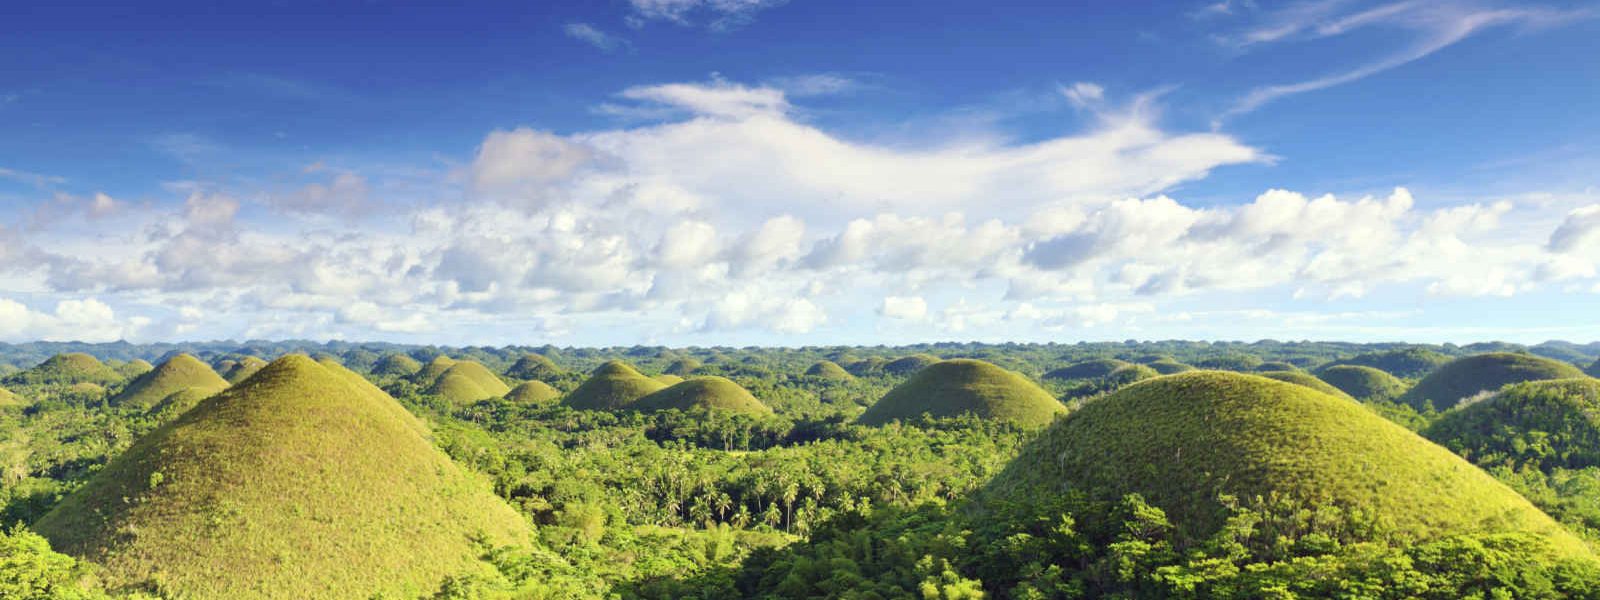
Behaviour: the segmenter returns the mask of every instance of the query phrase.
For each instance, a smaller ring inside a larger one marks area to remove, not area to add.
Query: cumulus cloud
[[[878,314],[887,318],[901,320],[922,320],[928,315],[928,307],[926,302],[922,297],[914,296],[890,296],[884,298],[878,310]]]
[[[1565,218],[1561,224],[1551,235],[1548,242],[1549,249],[1555,252],[1570,253],[1585,249],[1593,248],[1600,250],[1600,211],[1600,204],[1593,204],[1573,210]]]
[[[376,209],[377,205],[370,197],[371,191],[366,178],[352,172],[338,172],[325,182],[313,182],[291,193],[269,196],[267,200],[268,204],[285,212],[305,214],[327,214],[353,216],[364,215]]]
[[[593,152],[582,144],[565,137],[524,127],[508,131],[492,131],[480,146],[470,168],[471,181],[478,191],[495,196],[515,206],[530,208],[542,207],[556,187],[575,173],[593,158]]]
[[[15,300],[0,298],[0,339],[12,341],[30,341],[35,340],[58,341],[106,342],[127,339],[134,336],[151,321],[140,316],[120,320],[110,306],[93,298],[59,301],[51,312],[35,310]]]

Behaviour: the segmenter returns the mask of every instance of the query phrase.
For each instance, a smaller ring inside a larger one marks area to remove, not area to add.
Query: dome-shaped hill
[[[1350,358],[1334,361],[1333,365],[1351,365],[1372,367],[1401,378],[1420,378],[1430,373],[1437,368],[1451,361],[1451,357],[1434,351],[1418,348],[1407,348],[1395,350],[1362,354]]]
[[[1098,379],[1110,375],[1112,372],[1132,364],[1125,361],[1109,358],[1102,358],[1083,361],[1049,371],[1042,375],[1042,379],[1065,381],[1089,379]]]
[[[458,361],[442,373],[429,387],[427,393],[439,396],[455,404],[461,404],[505,396],[511,390],[508,386],[483,365],[474,361]]]
[[[537,354],[524,354],[507,370],[506,375],[515,379],[545,381],[552,380],[564,374],[563,370],[545,356]]]
[[[541,405],[553,403],[561,397],[560,391],[541,381],[535,380],[520,384],[505,395],[505,399],[514,403],[530,405]]]
[[[1192,366],[1171,360],[1158,360],[1147,364],[1150,368],[1163,375],[1192,371],[1196,369]]]
[[[804,374],[809,377],[813,377],[830,380],[847,381],[855,379],[855,377],[837,363],[827,360],[822,360],[812,365],[806,370]]]
[[[919,353],[895,359],[882,365],[882,371],[892,375],[910,375],[940,361],[938,357],[923,353]]]
[[[374,375],[383,376],[407,377],[416,373],[422,369],[423,365],[412,357],[399,353],[390,353],[380,358],[373,366],[371,371]]]
[[[1106,382],[1114,386],[1126,385],[1147,379],[1160,376],[1159,372],[1149,366],[1141,364],[1131,364],[1114,370],[1105,377]]]
[[[726,378],[718,376],[701,376],[691,378],[643,397],[628,406],[628,409],[649,412],[675,409],[687,412],[699,410],[725,412],[761,416],[772,414],[772,410],[740,385]]]
[[[1223,525],[1227,514],[1218,499],[1221,494],[1244,499],[1274,496],[1306,506],[1323,506],[1380,517],[1363,539],[1395,542],[1477,532],[1524,532],[1547,537],[1562,554],[1588,557],[1584,544],[1515,492],[1452,453],[1354,403],[1299,386],[1253,375],[1198,370],[1137,383],[1074,411],[1026,447],[979,495],[979,502],[1036,497],[1076,490],[1096,500],[1114,501],[1134,492],[1164,511],[1176,528],[1180,547],[1209,537]]]
[[[1423,433],[1427,437],[1484,467],[1503,465],[1517,468],[1532,466],[1548,472],[1556,468],[1579,469],[1600,465],[1600,379],[1575,378],[1513,384],[1482,401],[1471,403],[1446,412]]]
[[[474,568],[481,551],[475,537],[496,545],[519,543],[529,532],[522,518],[489,492],[486,484],[462,471],[422,436],[420,426],[393,399],[301,354],[282,357],[243,383],[207,400],[141,439],[34,525],[58,550],[101,565],[101,577],[114,591],[157,584],[166,596],[192,598],[331,598],[410,597],[436,589],[444,577]]]
[[[952,417],[969,414],[984,418],[1011,421],[1027,427],[1041,427],[1050,424],[1055,416],[1066,412],[1066,408],[1047,392],[1021,375],[986,362],[969,359],[956,359],[934,363],[893,389],[861,415],[857,421],[866,425],[881,425],[897,419],[910,419],[925,413],[935,417]]]
[[[702,363],[694,358],[684,357],[675,360],[664,369],[662,373],[681,377],[687,377],[702,366]]]
[[[1243,372],[1251,372],[1264,361],[1256,355],[1231,352],[1206,356],[1196,360],[1190,363],[1198,369]]]
[[[222,373],[222,377],[230,384],[236,384],[253,375],[268,364],[268,361],[255,356],[246,356],[234,362],[232,367]]]
[[[843,364],[850,373],[859,377],[864,377],[878,375],[884,372],[883,370],[888,361],[881,357],[868,357],[862,359],[850,361]]]
[[[125,379],[131,379],[155,369],[152,364],[142,359],[134,359],[115,367],[114,370]]]
[[[1463,400],[1485,392],[1493,392],[1508,384],[1530,381],[1583,377],[1583,373],[1571,364],[1535,356],[1509,353],[1490,353],[1459,358],[1436,369],[1400,397],[1400,401],[1420,409],[1429,404],[1442,411],[1455,406]]]
[[[1336,387],[1310,374],[1298,371],[1272,371],[1257,373],[1261,376],[1306,387],[1336,397],[1349,400],[1355,400],[1355,398]]]
[[[1406,391],[1406,384],[1394,376],[1375,368],[1357,365],[1334,365],[1321,369],[1317,374],[1318,378],[1359,400],[1366,401],[1395,399]]]
[[[434,358],[411,376],[411,380],[418,385],[425,386],[431,385],[440,376],[448,369],[456,364],[456,361],[447,356],[441,355]]]
[[[1298,372],[1302,371],[1299,367],[1291,363],[1279,361],[1267,361],[1252,367],[1252,371],[1259,373],[1280,372]]]
[[[563,404],[572,408],[582,410],[611,410],[624,408],[640,398],[665,388],[665,384],[645,376],[624,362],[612,360],[605,363],[595,370],[591,376],[578,387],[564,397]]]
[[[110,405],[141,410],[148,410],[172,394],[186,390],[194,390],[209,396],[229,387],[229,382],[220,376],[207,364],[188,354],[177,354],[153,370],[135,379],[109,400]]]
[[[122,381],[123,376],[90,355],[82,353],[67,353],[56,355],[30,369],[16,373],[6,378],[5,383],[21,385],[68,385],[80,383],[89,383],[101,385]]]

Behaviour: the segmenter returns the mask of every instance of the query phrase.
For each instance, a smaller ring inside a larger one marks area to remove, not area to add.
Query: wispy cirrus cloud
[[[588,44],[604,52],[614,52],[631,48],[631,43],[624,38],[604,31],[588,23],[578,22],[565,24],[563,30],[567,36]]]
[[[701,22],[714,31],[724,31],[738,28],[751,22],[760,11],[786,4],[788,0],[629,0],[633,12],[626,18],[631,26],[640,27],[651,21],[664,21],[685,25],[691,25]]]

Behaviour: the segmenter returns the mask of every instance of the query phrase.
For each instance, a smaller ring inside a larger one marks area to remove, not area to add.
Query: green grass
[[[1430,350],[1414,348],[1368,353],[1336,361],[1332,365],[1351,365],[1372,367],[1401,378],[1413,379],[1423,377],[1452,360],[1449,356]]]
[[[25,406],[27,402],[24,398],[4,388],[0,388],[0,409],[11,408],[17,408]]]
[[[979,496],[996,500],[1077,491],[1111,503],[1135,492],[1166,513],[1184,544],[1205,539],[1224,525],[1224,495],[1246,500],[1262,497],[1375,518],[1371,530],[1348,533],[1356,540],[1407,542],[1464,533],[1525,532],[1547,537],[1566,555],[1589,556],[1583,543],[1519,495],[1458,456],[1381,417],[1362,406],[1300,386],[1246,374],[1200,371],[1150,379],[1083,406],[1039,436]]]
[[[1463,400],[1485,392],[1493,392],[1508,384],[1530,381],[1583,377],[1583,373],[1573,365],[1537,356],[1508,353],[1487,353],[1461,358],[1439,367],[1400,397],[1400,401],[1420,410],[1430,403],[1437,409],[1442,411],[1454,407]]]
[[[506,375],[512,378],[522,380],[552,381],[564,374],[563,370],[543,355],[529,353],[522,356],[507,370]]]
[[[1392,400],[1403,394],[1407,388],[1406,383],[1384,371],[1372,367],[1357,365],[1334,365],[1321,369],[1316,373],[1319,378],[1360,401]]]
[[[1600,466],[1600,379],[1579,378],[1519,383],[1508,386],[1489,398],[1447,411],[1424,431],[1425,436],[1484,467],[1505,466],[1515,469],[1531,466],[1548,473],[1558,468],[1575,469]]]
[[[435,590],[445,576],[477,567],[478,537],[494,544],[519,543],[529,534],[523,519],[488,491],[487,483],[461,470],[423,436],[424,428],[389,396],[351,380],[349,372],[296,355],[282,357],[243,383],[207,400],[141,439],[35,524],[57,549],[101,565],[101,577],[113,590],[152,588],[174,598],[325,598],[412,597]]]
[[[762,416],[771,415],[773,411],[744,388],[731,380],[718,376],[693,377],[643,397],[628,406],[629,409],[647,412],[677,409],[684,412],[703,411],[714,411]]]
[[[418,385],[423,386],[429,386],[447,370],[456,364],[456,361],[447,356],[441,355],[436,357],[412,375],[411,380]]]
[[[913,374],[935,363],[939,362],[939,358],[930,354],[920,353],[894,359],[882,365],[881,370],[888,374],[901,376]]]
[[[815,377],[829,380],[848,381],[853,380],[856,378],[837,363],[827,360],[822,360],[812,365],[806,370],[804,374],[809,377]]]
[[[1291,363],[1278,361],[1268,361],[1255,366],[1252,370],[1257,373],[1280,372],[1300,372],[1303,370]]]
[[[142,359],[135,359],[115,367],[114,370],[116,371],[126,379],[131,379],[155,369],[152,364]]]
[[[685,381],[685,378],[677,375],[667,373],[657,374],[658,375],[648,376],[652,379],[667,386],[671,386]]]
[[[1064,381],[1090,379],[1098,379],[1109,375],[1114,371],[1132,364],[1118,359],[1104,358],[1102,359],[1094,359],[1076,363],[1046,372],[1042,377],[1043,379]]]
[[[148,373],[138,377],[108,400],[111,405],[147,411],[168,397],[180,391],[193,390],[209,396],[229,387],[229,382],[220,376],[207,364],[188,354],[177,354]]]
[[[487,399],[504,397],[510,391],[509,387],[492,372],[481,364],[474,361],[457,361],[446,370],[427,388],[426,393],[442,397],[455,404],[465,404]]]
[[[686,357],[677,359],[672,362],[664,369],[663,373],[683,377],[687,377],[702,366],[701,362],[693,358]]]
[[[1114,386],[1121,386],[1126,385],[1147,379],[1160,376],[1160,372],[1149,366],[1141,364],[1130,364],[1114,370],[1105,377],[1106,381]]]
[[[1191,371],[1195,370],[1195,367],[1169,359],[1152,361],[1146,365],[1159,373],[1165,375]]]
[[[1257,373],[1261,376],[1306,387],[1332,396],[1354,401],[1354,397],[1338,388],[1315,376],[1301,371],[1269,371]]]
[[[560,398],[561,394],[557,389],[541,381],[533,380],[518,385],[505,395],[505,399],[516,403],[528,405],[541,405],[554,403]]]
[[[254,356],[246,356],[234,362],[233,366],[221,374],[224,379],[230,384],[236,384],[250,377],[268,364],[267,360]]]
[[[896,420],[910,419],[926,413],[935,417],[953,417],[968,414],[983,418],[1009,421],[1027,427],[1042,427],[1052,422],[1056,416],[1066,412],[1065,406],[1036,384],[1021,375],[982,361],[967,358],[935,362],[892,390],[860,416],[858,422],[867,425],[880,425]]]
[[[54,356],[32,368],[7,377],[3,383],[17,385],[69,385],[77,383],[90,383],[104,385],[123,381],[124,377],[91,355],[80,353],[67,353]]]
[[[423,365],[412,357],[402,353],[390,353],[379,359],[373,366],[371,371],[374,375],[404,377],[412,376],[422,369]]]
[[[589,379],[564,397],[562,403],[572,408],[582,410],[612,410],[624,408],[638,399],[667,387],[660,382],[645,376],[629,365],[620,361],[613,360],[605,363],[596,369]]]

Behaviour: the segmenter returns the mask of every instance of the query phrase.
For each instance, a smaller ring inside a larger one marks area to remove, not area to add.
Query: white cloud
[[[138,317],[119,320],[110,306],[93,298],[66,300],[57,303],[52,312],[36,311],[17,301],[0,298],[0,339],[12,341],[30,341],[34,340],[57,341],[108,342],[135,337],[141,328],[149,324],[149,319]]]
[[[1091,82],[1078,82],[1068,86],[1063,86],[1060,91],[1073,104],[1078,107],[1083,108],[1095,105],[1104,100],[1104,87]]]
[[[537,209],[545,204],[554,187],[573,175],[593,158],[592,150],[568,138],[524,127],[509,131],[493,131],[485,139],[470,167],[472,183],[477,190],[504,199],[509,205]]]
[[[1575,209],[1568,214],[1557,229],[1551,235],[1548,242],[1549,249],[1555,252],[1570,253],[1591,248],[1600,253],[1600,204],[1594,204]]]
[[[620,93],[621,97],[631,100],[655,103],[686,110],[698,115],[736,119],[746,119],[758,116],[777,116],[790,111],[790,106],[783,91],[775,88],[751,87],[720,81],[705,85],[677,83],[631,87]]]
[[[920,296],[889,296],[884,298],[878,310],[878,314],[887,318],[899,320],[922,320],[928,315],[928,307],[926,301]]]
[[[568,36],[586,43],[605,52],[610,52],[629,46],[628,42],[624,39],[601,30],[587,23],[575,22],[564,25],[563,30]]]
[[[377,204],[370,199],[371,191],[366,178],[352,172],[338,172],[329,181],[311,183],[292,193],[268,196],[267,204],[286,212],[308,214],[328,214],[354,216],[367,214],[377,208]]]
[[[713,30],[729,30],[749,23],[757,12],[787,3],[787,0],[629,0],[633,10],[628,21],[636,27],[650,21],[665,21],[686,25],[692,24],[692,19],[702,16],[710,20],[706,25]]]

